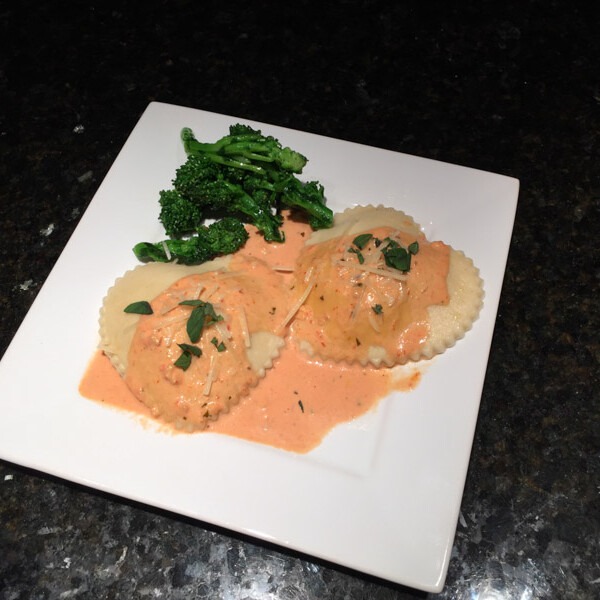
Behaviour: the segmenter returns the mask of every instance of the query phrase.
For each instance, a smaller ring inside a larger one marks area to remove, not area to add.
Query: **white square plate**
[[[519,184],[512,178],[227,116],[153,102],[138,122],[29,311],[0,364],[0,458],[102,490],[237,531],[405,585],[430,591],[441,591],[446,576],[468,464],[516,208]],[[400,208],[415,218],[430,239],[440,239],[471,256],[485,281],[485,305],[480,317],[465,339],[427,365],[421,383],[413,392],[392,394],[367,416],[333,431],[319,448],[304,456],[216,434],[170,435],[141,426],[135,418],[79,397],[78,384],[98,344],[97,317],[103,295],[117,277],[137,263],[131,249],[138,241],[157,241],[165,237],[158,219],[158,191],[169,187],[176,168],[186,160],[178,132],[189,125],[201,140],[217,140],[234,122],[245,122],[309,157],[302,179],[318,179],[325,187],[329,206],[337,211],[354,204],[380,203]]]

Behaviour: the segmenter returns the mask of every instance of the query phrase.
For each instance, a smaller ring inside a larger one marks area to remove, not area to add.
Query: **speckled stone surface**
[[[598,8],[562,1],[482,1],[461,12],[448,2],[353,2],[237,3],[173,1],[86,3],[77,8],[23,0],[4,4],[0,11],[0,353],[4,352],[53,265],[133,126],[149,102],[156,100],[239,116],[519,177],[521,193],[505,281],[448,578],[440,599],[481,599],[600,598],[600,311],[599,307],[600,259],[600,45]],[[425,594],[354,573],[198,523],[0,462],[0,596],[1,600],[73,598],[386,599],[425,598]]]

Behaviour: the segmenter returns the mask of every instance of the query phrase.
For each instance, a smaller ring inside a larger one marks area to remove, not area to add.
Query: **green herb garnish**
[[[373,237],[373,233],[366,233],[358,236],[353,240],[353,244],[360,250],[364,249],[364,248]]]
[[[361,252],[356,248],[351,248],[353,247],[349,248],[348,247],[348,252],[356,254],[358,260],[360,264],[363,264],[365,259]]]
[[[183,370],[187,370],[191,364],[192,356],[200,357],[202,353],[201,349],[196,346],[184,343],[178,344],[182,352],[178,359],[174,362],[174,366]]]
[[[222,352],[226,350],[226,347],[222,340],[220,343],[217,338],[215,337],[211,338],[211,342],[216,348],[218,352]]]
[[[204,327],[222,320],[223,316],[217,315],[212,304],[201,300],[187,300],[179,303],[180,305],[193,307],[189,318],[187,322],[186,328],[189,338],[192,343],[198,342],[202,334]]]
[[[132,303],[125,307],[124,312],[133,314],[148,315],[153,314],[153,310],[149,302],[145,301],[138,301]]]
[[[376,304],[372,306],[372,310],[373,310],[375,314],[379,315],[383,313],[383,308],[381,304]]]
[[[411,261],[411,254],[404,248],[394,240],[389,239],[387,244],[381,251],[384,257],[386,265],[390,267],[407,273],[410,269]]]

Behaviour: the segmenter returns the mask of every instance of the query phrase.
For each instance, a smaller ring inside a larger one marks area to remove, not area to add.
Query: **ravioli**
[[[169,264],[153,263],[137,267],[116,281],[104,300],[100,320],[101,347],[137,398],[151,409],[152,414],[182,430],[193,431],[204,429],[209,421],[215,420],[243,398],[272,365],[285,341],[280,334],[281,315],[288,309],[289,297],[280,275],[260,260],[234,255],[195,267]],[[193,309],[200,303],[211,308],[215,318],[208,319],[198,340],[191,340],[188,325]],[[126,305],[141,300],[149,300],[154,313],[142,316],[123,312]],[[175,363],[186,353],[189,364],[185,369]]]
[[[332,360],[391,367],[398,364],[430,358],[455,344],[470,328],[479,315],[483,298],[483,283],[475,266],[464,254],[441,242],[429,242],[415,221],[403,212],[385,207],[366,206],[348,209],[335,217],[334,227],[311,235],[299,257],[295,274],[296,303],[290,328],[290,336],[299,347],[310,355]],[[411,262],[408,270],[401,260]]]

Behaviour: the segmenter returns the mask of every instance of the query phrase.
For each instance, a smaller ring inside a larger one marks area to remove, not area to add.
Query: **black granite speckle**
[[[594,3],[483,0],[460,9],[453,3],[387,2],[383,0],[244,4],[179,0],[55,6],[23,0],[0,8],[0,266],[0,356],[4,351],[133,126],[150,101],[157,100],[230,114],[510,175],[521,179],[521,194],[472,455],[446,587],[441,599],[593,598],[600,597],[600,401],[599,386],[600,182],[600,96],[598,10]],[[54,598],[358,598],[381,599],[422,598],[427,596],[172,515],[107,496],[2,461],[0,465],[0,599]]]

